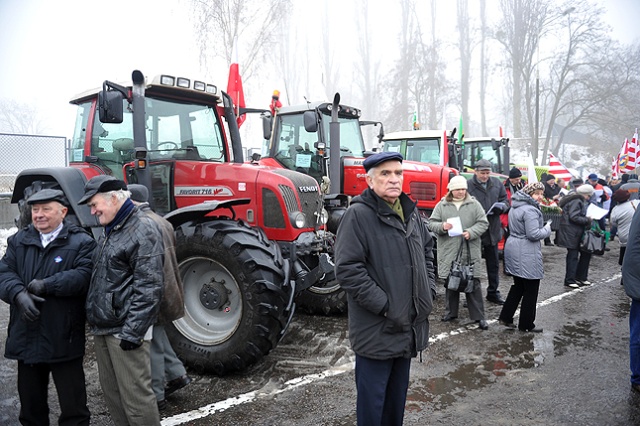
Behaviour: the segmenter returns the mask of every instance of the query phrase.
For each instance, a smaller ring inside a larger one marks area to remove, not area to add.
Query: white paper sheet
[[[608,210],[599,207],[595,205],[590,203],[587,209],[586,215],[591,218],[595,220],[598,220],[605,216],[608,212]]]
[[[462,235],[463,231],[463,230],[460,217],[454,217],[447,219],[447,223],[453,224],[452,228],[448,230],[448,235],[452,237],[454,236],[458,236]]]

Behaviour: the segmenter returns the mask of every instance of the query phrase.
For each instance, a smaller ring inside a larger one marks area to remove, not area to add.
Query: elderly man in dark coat
[[[384,152],[368,157],[364,162],[369,188],[355,198],[343,218],[337,233],[335,264],[336,277],[347,293],[349,313],[349,337],[356,356],[357,417],[358,425],[402,424],[410,371],[411,358],[428,346],[429,319],[436,291],[433,263],[433,242],[425,223],[421,218],[415,204],[402,190],[402,155],[391,152]]]
[[[18,360],[18,389],[21,405],[19,419],[22,424],[37,425],[49,425],[48,391],[51,374],[57,390],[61,413],[58,420],[60,425],[89,425],[90,413],[87,404],[83,359],[85,351],[85,301],[92,269],[92,257],[96,244],[92,237],[81,228],[64,220],[68,211],[68,201],[61,190],[43,189],[26,200],[31,210],[32,223],[9,238],[6,252],[0,263],[0,298],[10,304],[11,309],[4,357]]]
[[[497,177],[490,177],[491,169],[491,162],[482,158],[476,163],[473,177],[469,180],[468,193],[477,199],[483,207],[489,222],[489,227],[482,237],[482,249],[485,260],[488,278],[488,286],[486,299],[491,302],[502,305],[504,301],[499,291],[499,261],[498,244],[503,235],[500,215],[507,212],[509,208],[507,194],[504,186]]]

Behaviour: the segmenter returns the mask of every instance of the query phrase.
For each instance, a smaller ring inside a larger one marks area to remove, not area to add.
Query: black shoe
[[[539,327],[533,327],[535,328],[527,329],[520,329],[520,331],[527,332],[538,333],[542,333],[543,331],[543,329]]]
[[[449,322],[454,320],[458,318],[457,317],[445,316],[444,315],[441,319],[442,322]]]
[[[502,305],[506,302],[505,301],[500,295],[488,295],[486,298],[487,301],[500,305]]]
[[[178,390],[183,388],[189,384],[192,380],[189,376],[185,375],[179,377],[168,382],[165,387],[164,394],[165,392],[165,397],[173,393]]]
[[[582,287],[583,286],[589,286],[593,284],[590,281],[586,280],[576,280],[577,284]]]
[[[158,410],[161,411],[165,410],[167,406],[167,402],[166,399],[161,399],[163,400],[157,400],[157,402]]]
[[[550,241],[548,242],[545,241],[544,245],[547,246],[553,246],[555,245],[551,242]]]
[[[507,322],[503,320],[499,319],[499,324],[504,326],[508,328],[509,329],[515,329],[516,327],[514,323],[512,322]]]
[[[563,284],[566,287],[570,287],[571,289],[575,289],[580,287],[580,285],[578,283],[574,282],[567,282]]]
[[[633,390],[640,393],[640,384],[636,383],[632,383],[631,386],[632,390]]]
[[[479,324],[478,327],[479,329],[484,330],[488,330],[489,327],[487,322],[484,320],[478,320],[480,321],[475,321]]]

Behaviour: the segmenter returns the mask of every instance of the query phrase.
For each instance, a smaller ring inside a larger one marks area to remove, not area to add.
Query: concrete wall
[[[10,228],[15,227],[15,219],[19,213],[17,204],[11,204],[10,197],[0,197],[0,229],[6,229]]]

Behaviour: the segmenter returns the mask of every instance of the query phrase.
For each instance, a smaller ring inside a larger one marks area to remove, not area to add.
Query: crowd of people
[[[165,336],[163,325],[184,315],[182,282],[178,273],[173,227],[149,208],[147,188],[137,185],[126,186],[125,182],[102,174],[87,181],[79,204],[87,204],[104,230],[97,242],[83,229],[66,220],[70,205],[62,190],[44,189],[28,197],[32,222],[8,239],[6,252],[0,262],[0,298],[11,306],[4,357],[18,361],[18,393],[20,401],[19,422],[26,425],[49,425],[48,388],[51,375],[56,387],[60,408],[58,423],[62,425],[90,425],[83,365],[85,350],[85,320],[93,337],[100,384],[111,417],[115,425],[160,425],[159,413],[166,405],[166,396],[187,385],[191,381]]]

